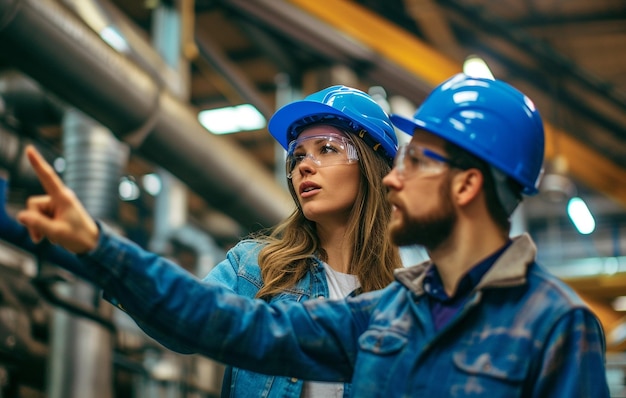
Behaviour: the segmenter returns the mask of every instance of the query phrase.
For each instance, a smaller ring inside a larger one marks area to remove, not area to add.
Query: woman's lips
[[[304,198],[309,197],[317,193],[321,188],[319,185],[309,181],[304,181],[306,182],[301,183],[299,187],[299,192],[301,197]]]

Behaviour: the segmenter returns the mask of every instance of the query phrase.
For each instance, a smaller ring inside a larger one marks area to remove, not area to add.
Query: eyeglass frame
[[[414,156],[412,156],[418,163],[414,171],[407,176],[404,159],[407,157],[409,149],[413,149],[418,150],[423,157],[442,165],[448,165],[454,168],[465,169],[453,160],[445,156],[430,150],[426,148],[415,144],[407,143],[399,147],[393,163],[393,169],[397,172],[399,177],[403,180],[407,180],[415,175],[419,174],[419,169],[423,170],[419,163],[420,159]],[[443,168],[434,172],[429,172],[428,175],[435,175],[443,172]]]

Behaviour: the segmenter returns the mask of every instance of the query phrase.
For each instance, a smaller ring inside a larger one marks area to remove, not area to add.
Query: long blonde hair
[[[388,237],[387,228],[391,215],[391,208],[386,198],[386,189],[382,183],[383,177],[391,170],[388,162],[376,153],[362,140],[350,133],[359,155],[359,166],[361,173],[361,181],[355,202],[351,212],[347,232],[348,241],[352,242],[350,267],[348,272],[357,276],[361,287],[359,291],[364,292],[380,289],[388,285],[393,279],[393,270],[402,266],[398,249],[393,245]],[[312,265],[311,257],[315,255],[326,261],[326,255],[319,242],[315,223],[306,219],[299,206],[288,218],[274,228],[269,236],[256,237],[268,244],[259,252],[258,261],[264,282],[256,297],[267,300],[293,286],[306,275]],[[298,203],[291,182],[289,188],[294,199]]]

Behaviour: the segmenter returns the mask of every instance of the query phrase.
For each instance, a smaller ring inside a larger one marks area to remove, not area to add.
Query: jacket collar
[[[528,267],[534,262],[536,254],[536,247],[530,236],[526,233],[514,238],[511,244],[496,261],[483,277],[476,287],[476,291],[486,288],[493,288],[514,286],[526,283],[526,275]],[[398,269],[395,272],[395,279],[409,290],[418,295],[424,294],[423,281],[428,269],[433,266],[432,262],[429,260],[411,267]]]

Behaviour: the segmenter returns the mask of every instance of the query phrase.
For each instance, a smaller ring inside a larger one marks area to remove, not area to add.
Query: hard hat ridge
[[[324,89],[310,95],[301,100],[293,102],[282,107],[273,115],[268,124],[268,131],[286,150],[290,141],[296,138],[304,127],[317,123],[329,124],[353,133],[357,135],[362,139],[375,151],[385,158],[391,163],[397,151],[398,144],[394,129],[386,112],[366,93],[357,89],[341,85],[336,85]]]

